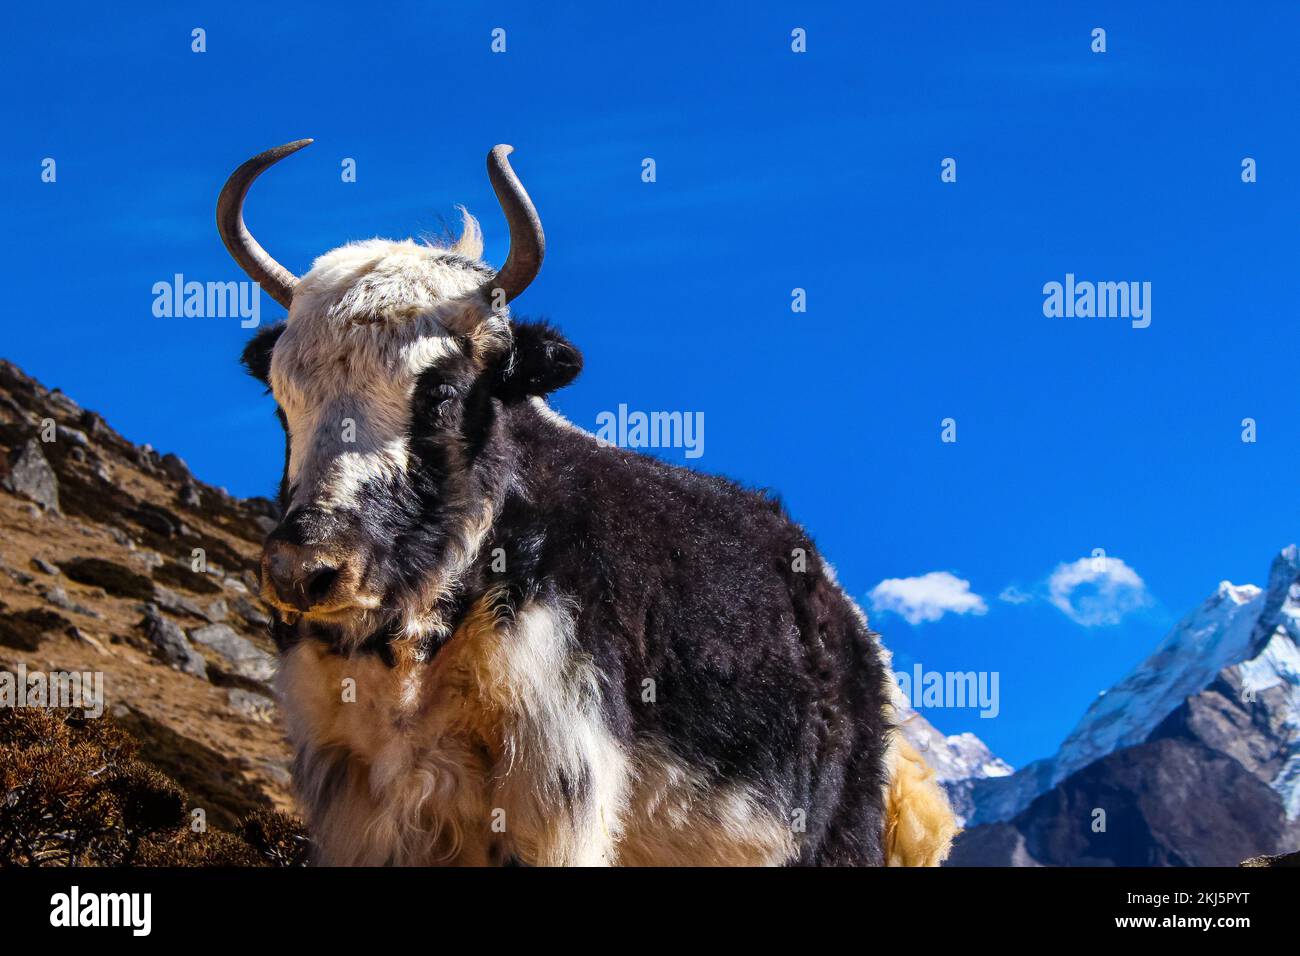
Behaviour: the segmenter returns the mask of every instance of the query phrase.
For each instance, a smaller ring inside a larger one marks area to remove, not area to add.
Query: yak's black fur
[[[808,864],[881,864],[885,757],[890,729],[886,715],[887,677],[876,642],[818,557],[811,541],[772,498],[732,483],[599,443],[546,415],[525,399],[567,384],[581,368],[581,353],[546,324],[513,323],[514,348],[487,372],[478,373],[468,358],[425,371],[414,390],[411,440],[412,462],[402,487],[368,488],[365,513],[352,516],[371,556],[367,575],[397,597],[438,566],[450,534],[464,516],[449,511],[448,502],[492,499],[496,517],[473,570],[443,613],[453,620],[490,589],[502,588],[514,609],[535,598],[568,602],[575,610],[576,640],[603,676],[605,719],[621,742],[660,742],[710,781],[746,783],[777,819],[792,823],[796,809],[806,813],[797,862]],[[276,333],[266,329],[248,346],[244,363],[264,379]],[[507,571],[496,574],[490,564],[494,549],[504,549]],[[384,655],[388,635],[381,631],[366,647]],[[655,702],[643,702],[643,680],[655,681]],[[281,625],[276,634],[282,645],[300,637]],[[448,454],[453,440],[466,450],[464,459]],[[311,636],[330,641],[334,635],[318,629]],[[799,553],[807,566],[794,569]]]
[[[577,600],[577,639],[608,683],[606,718],[620,737],[663,739],[692,766],[706,769],[719,780],[744,780],[771,801],[768,808],[787,821],[792,807],[807,810],[807,831],[800,841],[804,862],[879,863],[883,783],[885,674],[872,638],[837,587],[830,582],[810,541],[773,500],[728,482],[597,443],[543,417],[527,405],[503,410],[502,431],[518,454],[526,492],[509,496],[486,549],[503,546],[509,562],[506,575],[517,601],[552,590]],[[642,702],[643,680],[655,680],[655,703]],[[805,572],[791,570],[796,548],[808,557]]]

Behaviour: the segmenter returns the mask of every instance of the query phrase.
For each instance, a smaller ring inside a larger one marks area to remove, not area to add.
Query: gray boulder
[[[251,626],[258,627],[268,627],[271,619],[255,604],[247,598],[241,596],[236,598],[233,603],[233,608],[236,614]]]
[[[67,442],[70,444],[84,448],[88,445],[88,436],[82,431],[60,425],[56,425],[56,435],[58,440]]]
[[[154,598],[158,605],[173,613],[182,614],[203,619],[208,619],[205,611],[201,605],[195,600],[161,585],[154,583]]]
[[[46,511],[60,512],[57,477],[45,456],[38,441],[30,439],[23,447],[11,453],[9,461],[10,473],[4,479],[3,484],[6,489],[33,501]]]
[[[41,590],[46,602],[56,607],[98,619],[102,617],[101,613],[95,609],[84,606],[71,599],[65,590],[57,585],[52,585]]]
[[[275,700],[269,696],[240,688],[233,688],[228,691],[228,702],[232,709],[249,720],[262,723],[274,723],[276,713]]]
[[[145,618],[140,622],[146,636],[154,645],[162,659],[183,672],[207,680],[206,664],[203,658],[193,647],[181,627],[163,616],[156,605],[148,604],[145,609]]]
[[[212,623],[225,621],[229,614],[229,607],[224,597],[218,597],[209,603],[203,615]]]
[[[159,465],[162,471],[169,477],[177,481],[188,482],[191,476],[188,466],[180,457],[173,453],[167,453],[160,458]]]
[[[151,572],[165,563],[165,559],[157,551],[136,551],[131,554],[131,559]]]
[[[252,642],[238,634],[226,624],[216,623],[196,629],[191,633],[192,640],[207,647],[223,659],[233,673],[263,683],[270,682],[274,677],[276,668],[275,658],[255,646]]]

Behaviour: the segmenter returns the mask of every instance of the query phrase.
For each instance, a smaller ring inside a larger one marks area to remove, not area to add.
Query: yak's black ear
[[[248,373],[270,388],[269,376],[272,350],[285,328],[285,323],[281,323],[261,329],[256,333],[243,350],[241,361]]]
[[[501,361],[493,393],[507,403],[518,401],[530,396],[543,396],[570,383],[581,372],[583,361],[581,352],[546,322],[512,322],[513,344],[511,353]]]

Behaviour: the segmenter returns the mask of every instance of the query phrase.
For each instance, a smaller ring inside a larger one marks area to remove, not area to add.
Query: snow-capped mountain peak
[[[902,706],[898,714],[900,732],[925,759],[948,794],[960,824],[970,815],[972,808],[970,794],[975,781],[988,778],[1009,776],[1015,771],[1009,764],[997,757],[979,737],[969,732],[946,736],[910,707]]]
[[[1019,812],[1039,795],[1097,760],[1147,740],[1162,722],[1189,698],[1202,693],[1224,674],[1248,703],[1266,693],[1270,724],[1276,729],[1270,740],[1282,769],[1260,771],[1262,777],[1281,795],[1290,819],[1300,814],[1300,550],[1293,544],[1279,552],[1271,567],[1267,589],[1222,581],[1213,594],[1176,624],[1149,656],[1115,686],[1097,696],[1054,757],[1032,763],[1006,781],[990,781],[975,788],[973,815],[974,822],[1002,821]]]
[[[1211,597],[1207,603],[1211,601],[1230,601],[1238,605],[1247,603],[1255,598],[1261,593],[1261,589],[1254,584],[1234,585],[1230,581],[1225,580],[1220,582],[1215,595]]]
[[[1185,697],[1204,688],[1221,669],[1248,657],[1256,624],[1265,602],[1264,591],[1253,585],[1235,585],[1225,581],[1203,604],[1184,617],[1161,642],[1152,654],[1113,688],[1095,700],[1057,753],[1050,782],[1056,783],[1095,760],[1122,747],[1140,743]]]

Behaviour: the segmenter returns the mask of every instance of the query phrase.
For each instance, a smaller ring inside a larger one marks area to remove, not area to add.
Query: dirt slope
[[[141,757],[175,779],[215,827],[231,828],[241,816],[260,809],[292,809],[288,770],[289,752],[278,726],[270,683],[275,652],[265,632],[265,610],[256,597],[256,556],[266,528],[273,523],[274,505],[264,499],[239,500],[192,477],[181,459],[128,443],[99,417],[0,359],[0,670],[103,672],[105,707],[141,745]]]

